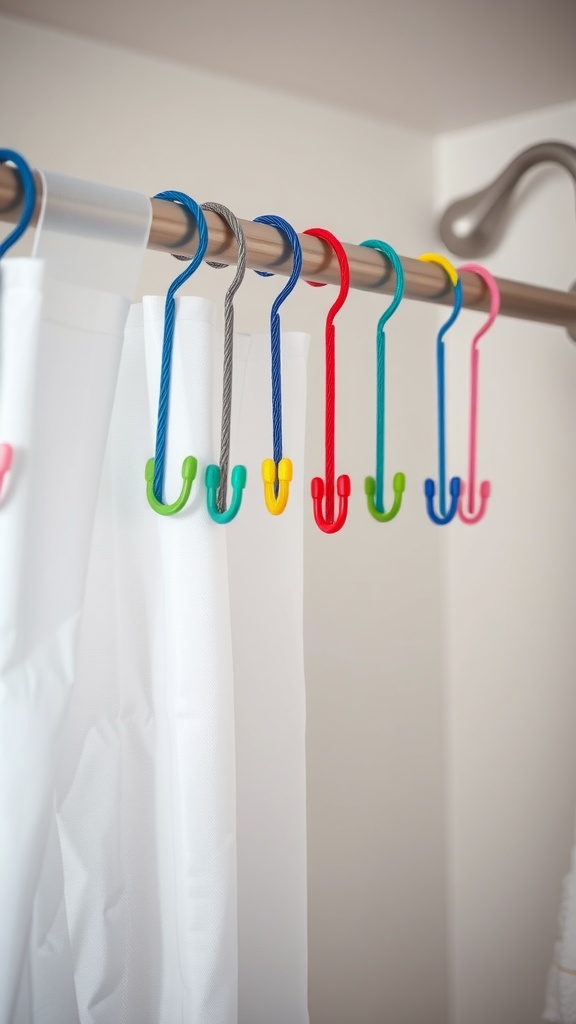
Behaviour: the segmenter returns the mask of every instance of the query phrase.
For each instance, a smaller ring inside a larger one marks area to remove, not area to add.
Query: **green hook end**
[[[406,479],[405,474],[399,472],[394,475],[393,481],[394,499],[392,507],[389,512],[377,508],[375,501],[376,484],[374,477],[366,477],[364,487],[367,498],[367,507],[370,514],[375,520],[381,523],[389,522],[397,516],[401,507],[403,494],[406,484]]]
[[[197,471],[197,459],[191,455],[184,459],[181,472],[183,483],[180,495],[174,503],[167,505],[157,499],[154,493],[154,471],[155,461],[153,457],[147,460],[145,468],[146,491],[148,501],[152,509],[161,515],[170,516],[175,514],[183,509],[189,499],[192,487]]]
[[[196,476],[198,463],[196,458],[192,456],[187,456],[184,460],[182,467],[182,477],[184,482],[192,484]]]
[[[405,490],[406,484],[406,478],[405,473],[399,472],[394,475],[393,481],[393,488],[395,495],[402,495]]]

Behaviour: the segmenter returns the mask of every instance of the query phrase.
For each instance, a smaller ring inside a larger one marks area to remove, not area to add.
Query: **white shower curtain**
[[[543,1019],[551,1024],[576,1024],[576,842],[572,850],[570,870],[564,880],[559,918],[559,935],[554,948],[553,961],[549,971]]]
[[[222,343],[212,302],[194,297],[178,299],[166,484],[167,501],[180,489],[181,460],[190,453],[199,459],[198,475],[187,510],[175,517],[159,517],[147,506],[143,465],[153,452],[164,301],[155,297],[130,310],[118,376],[122,332],[128,310],[124,297],[54,279],[42,296],[39,261],[4,261],[2,267],[2,331],[0,337],[0,440],[15,447],[14,470],[0,508],[0,1023],[6,1024],[305,1024],[307,1018],[306,867],[302,618],[302,474],[295,480],[287,512],[276,520],[265,511],[259,466],[269,444],[269,346],[267,337],[237,336],[232,460],[248,466],[248,483],[239,517],[226,528],[212,523],[205,508],[203,474],[207,461],[218,461],[214,432]],[[303,467],[307,337],[293,334],[283,338],[286,447],[297,466]],[[45,245],[46,274],[60,263],[62,236]],[[24,275],[28,294],[20,298],[20,318],[11,278]],[[97,239],[83,244],[101,259],[102,229]],[[18,401],[5,398],[17,381]]]

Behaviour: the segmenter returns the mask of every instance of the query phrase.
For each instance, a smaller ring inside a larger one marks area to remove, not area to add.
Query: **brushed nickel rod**
[[[500,315],[568,327],[576,333],[576,294],[569,293],[505,279],[497,279],[501,297]],[[153,218],[147,248],[163,252],[194,256],[197,244],[197,231],[188,213],[182,206],[167,201],[151,199]],[[291,251],[281,232],[262,224],[240,220],[246,239],[248,267],[288,276],[292,266]],[[351,244],[345,244],[351,272],[351,286],[361,290],[389,294],[394,291],[394,272],[386,258],[377,251]],[[452,290],[441,267],[415,259],[402,257],[405,280],[404,297],[444,305],[452,304]],[[302,278],[332,284],[339,284],[338,262],[331,249],[320,240],[308,235],[299,235],[303,255]],[[206,259],[235,264],[237,254],[235,238],[226,223],[209,210],[205,215],[209,231],[209,241]],[[22,193],[17,173],[10,166],[0,165],[0,220],[16,223],[21,213]],[[489,296],[484,282],[473,273],[461,274],[464,307],[481,311],[489,309]],[[37,223],[41,205],[42,185],[40,177],[35,171],[37,195],[32,225]]]

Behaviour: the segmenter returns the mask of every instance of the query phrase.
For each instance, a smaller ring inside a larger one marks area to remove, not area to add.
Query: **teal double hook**
[[[232,469],[231,478],[233,496],[228,508],[225,503],[226,499],[224,494],[224,502],[220,497],[220,505],[218,496],[222,494],[222,482],[227,478],[221,474],[220,466],[213,464],[207,466],[205,477],[205,485],[207,489],[207,509],[214,522],[221,524],[226,524],[232,521],[240,510],[243,494],[247,479],[247,471],[245,466],[237,465]]]
[[[398,472],[394,475],[393,482],[394,500],[391,508],[387,513],[384,504],[385,446],[385,366],[386,346],[385,325],[400,304],[404,291],[404,275],[400,258],[393,248],[383,241],[373,239],[362,242],[362,246],[373,248],[381,252],[391,264],[395,272],[396,282],[393,300],[379,319],[376,330],[377,371],[376,448],[376,477],[365,477],[365,491],[369,513],[378,522],[388,522],[395,518],[400,510],[406,483],[405,473]]]

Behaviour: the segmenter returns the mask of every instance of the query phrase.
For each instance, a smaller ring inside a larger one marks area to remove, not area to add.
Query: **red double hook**
[[[348,260],[342,244],[330,231],[320,228],[312,228],[302,233],[319,238],[330,246],[336,255],[339,263],[341,280],[339,294],[327,314],[325,328],[325,478],[314,477],[311,483],[311,491],[315,521],[320,530],[328,534],[336,533],[342,528],[347,518],[348,502],[351,491],[351,484],[349,475],[339,475],[335,484],[335,416],[336,412],[335,385],[335,316],[342,307],[349,293],[350,275]],[[335,498],[335,489],[338,496],[338,515],[334,518]],[[308,282],[314,286],[318,283]]]

